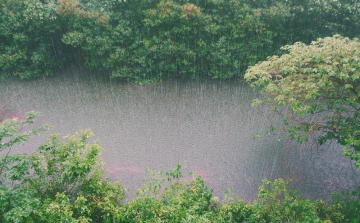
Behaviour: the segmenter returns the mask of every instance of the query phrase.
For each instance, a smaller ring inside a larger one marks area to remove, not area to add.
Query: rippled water
[[[133,189],[129,192],[134,193],[134,188],[139,188],[146,168],[167,170],[174,167],[180,162],[186,164],[185,172],[194,171],[201,175],[207,185],[214,189],[214,194],[221,197],[227,189],[232,189],[235,194],[247,199],[255,198],[263,177],[274,179],[280,177],[293,180],[292,188],[297,189],[306,197],[329,199],[331,192],[352,188],[360,184],[359,171],[355,169],[349,160],[341,154],[341,148],[335,143],[318,148],[300,150],[298,147],[290,149],[286,148],[286,142],[276,142],[276,136],[263,136],[255,140],[253,138],[257,131],[263,127],[263,123],[270,117],[266,108],[252,108],[250,104],[256,93],[243,82],[235,81],[204,80],[200,81],[188,80],[174,80],[148,86],[124,83],[109,78],[105,75],[84,70],[71,70],[61,72],[60,76],[43,78],[29,81],[23,81],[8,79],[0,82],[0,105],[21,90],[19,94],[1,110],[5,118],[21,117],[24,111],[33,110],[43,112],[37,123],[52,123],[56,128],[50,132],[65,134],[72,134],[81,129],[91,128],[104,150],[102,155],[107,167],[107,175],[114,180],[121,180],[124,186]],[[43,141],[45,137],[37,137],[27,146],[19,150],[30,152],[34,150],[34,145]]]

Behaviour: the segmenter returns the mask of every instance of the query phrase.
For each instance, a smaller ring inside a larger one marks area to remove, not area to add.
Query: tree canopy
[[[134,0],[130,1],[114,0],[0,0],[0,77],[17,76],[24,78],[29,78],[53,74],[55,70],[71,66],[78,65],[93,69],[106,70],[113,77],[120,77],[132,82],[147,84],[175,77],[200,78],[206,76],[213,78],[221,78],[242,77],[248,67],[272,54],[278,54],[281,46],[299,41],[307,43],[317,38],[339,34],[350,37],[359,37],[360,26],[358,13],[360,6],[359,0],[320,0],[299,1],[278,0],[274,1],[262,0],[253,1],[247,0],[206,0],[202,1],[194,0]]]
[[[302,142],[306,141],[310,133],[320,132],[319,140],[321,144],[329,140],[334,139],[347,149],[343,152],[357,162],[355,166],[360,167],[360,62],[360,43],[358,39],[345,38],[339,35],[331,37],[322,38],[312,42],[308,45],[298,42],[293,45],[289,45],[281,48],[288,52],[281,56],[274,56],[249,68],[245,74],[245,78],[255,90],[260,88],[264,98],[253,102],[256,104],[263,101],[269,103],[275,111],[282,115],[284,119],[284,126],[290,133],[292,138]]]

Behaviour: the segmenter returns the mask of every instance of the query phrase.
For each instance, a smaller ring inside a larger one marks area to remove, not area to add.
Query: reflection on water
[[[68,70],[56,77],[47,77],[31,81],[5,80],[0,83],[0,103],[4,102],[20,90],[23,90],[2,110],[4,117],[11,118],[17,116],[21,117],[24,111],[33,110],[43,112],[37,123],[51,123],[56,127],[52,132],[71,135],[80,129],[91,128],[104,148],[102,156],[106,163],[108,176],[115,180],[121,180],[124,186],[139,189],[146,167],[167,170],[174,167],[180,162],[184,163],[187,171],[194,171],[201,175],[207,184],[214,189],[214,193],[221,196],[227,189],[232,189],[235,194],[247,199],[255,198],[263,177],[274,179],[280,177],[293,179],[292,187],[299,190],[307,197],[328,198],[331,192],[352,188],[359,184],[359,170],[355,169],[348,159],[341,154],[341,149],[335,144],[312,150],[286,149],[285,144],[277,142],[275,137],[263,136],[253,141],[253,136],[262,126],[264,119],[269,118],[265,108],[252,108],[250,104],[256,93],[241,81],[222,81],[216,80],[190,81],[184,80],[166,81],[155,85],[143,86],[119,82],[106,76],[83,70]],[[32,140],[32,145],[40,143],[45,137],[39,137]],[[21,150],[29,152],[34,150],[34,146],[27,146]]]

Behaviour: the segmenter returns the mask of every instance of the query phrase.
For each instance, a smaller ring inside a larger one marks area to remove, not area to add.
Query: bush
[[[121,216],[122,211],[118,202],[125,197],[123,189],[119,183],[114,183],[102,178],[103,171],[99,158],[101,148],[97,143],[91,144],[86,142],[92,133],[86,130],[77,135],[71,135],[61,138],[56,135],[51,135],[48,141],[40,146],[35,153],[29,155],[25,154],[6,155],[1,158],[1,163],[0,218],[2,222],[88,222],[92,221],[99,222],[113,221]],[[0,124],[2,130],[0,139],[9,142],[2,144],[7,147],[26,140],[28,136],[38,132],[40,130],[33,130],[23,133],[19,132],[19,128],[24,122],[13,120],[6,120]],[[33,119],[28,118],[25,123]]]

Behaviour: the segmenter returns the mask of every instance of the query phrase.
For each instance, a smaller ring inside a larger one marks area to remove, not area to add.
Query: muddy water
[[[269,117],[266,108],[251,108],[250,103],[257,94],[241,81],[229,81],[207,80],[200,81],[174,80],[148,86],[141,86],[119,82],[104,75],[84,70],[68,70],[55,77],[47,77],[29,81],[5,80],[0,82],[0,105],[21,90],[19,94],[1,110],[5,118],[22,117],[24,111],[33,110],[43,112],[37,123],[52,123],[56,128],[49,133],[72,134],[81,129],[91,128],[99,142],[104,148],[102,156],[107,168],[107,175],[114,180],[121,180],[124,186],[130,188],[130,194],[134,193],[134,188],[139,188],[146,168],[167,170],[174,167],[180,162],[186,166],[185,172],[194,171],[201,175],[207,185],[214,189],[214,194],[221,197],[227,189],[232,189],[235,194],[247,199],[255,198],[263,177],[274,179],[280,177],[293,180],[292,188],[300,190],[305,197],[329,199],[331,192],[353,188],[360,184],[359,171],[354,168],[350,161],[341,154],[341,148],[335,143],[326,145],[320,148],[302,149],[296,147],[288,150],[286,141],[278,142],[274,136],[263,136],[256,140],[252,138]],[[32,139],[31,145],[18,149],[27,152],[34,151],[35,145],[44,140],[43,136]]]

